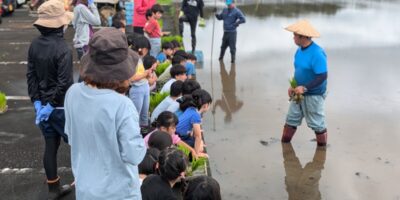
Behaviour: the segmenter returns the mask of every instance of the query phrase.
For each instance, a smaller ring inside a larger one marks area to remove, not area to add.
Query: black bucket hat
[[[130,49],[129,48],[125,34],[114,28],[102,28],[94,34],[89,43],[89,51],[82,57],[81,62],[82,66],[81,73],[81,77],[89,77],[92,81],[102,83],[117,81],[122,81],[129,80],[135,73],[139,58],[138,54]]]

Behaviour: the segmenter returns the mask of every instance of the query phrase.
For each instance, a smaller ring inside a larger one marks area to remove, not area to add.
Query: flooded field
[[[231,66],[229,53],[225,57],[225,64],[220,64],[217,60],[223,32],[221,21],[215,21],[215,31],[214,48],[211,61],[211,51],[214,19],[209,8],[206,28],[197,30],[199,46],[206,58],[203,68],[198,70],[200,82],[214,95],[213,111],[207,114],[204,126],[213,176],[221,183],[224,199],[387,199],[400,200],[399,182],[400,174],[400,126],[399,122],[400,104],[399,56],[400,48],[400,1],[325,1],[318,3],[310,1],[254,1],[237,1],[248,4],[238,6],[246,13],[247,23],[238,28],[237,55],[237,64]],[[313,132],[303,124],[299,129],[290,145],[281,145],[280,138],[288,106],[287,89],[289,85],[288,79],[293,73],[293,58],[296,47],[293,42],[292,34],[282,28],[301,18],[307,18],[320,32],[322,37],[314,40],[325,48],[328,58],[328,94],[326,105],[329,147],[325,151],[316,149]],[[185,33],[186,42],[189,46],[189,33]]]

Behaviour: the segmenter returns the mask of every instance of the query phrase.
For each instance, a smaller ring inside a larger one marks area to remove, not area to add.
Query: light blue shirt
[[[66,94],[65,103],[65,115],[66,121],[65,128],[65,132],[68,136],[71,149],[71,161],[73,174],[75,178],[76,195],[76,199],[93,200],[126,200],[141,199],[140,185],[138,171],[138,165],[143,159],[146,152],[144,141],[140,133],[138,114],[131,100],[125,96],[108,89],[97,89],[84,85],[84,83],[76,83],[70,87]]]
[[[176,79],[172,78],[165,83],[160,91],[160,93],[169,93],[171,89],[171,85],[175,82],[176,82]]]
[[[154,122],[161,113],[165,111],[169,111],[173,113],[175,113],[179,108],[179,103],[175,100],[168,96],[156,107],[152,113],[151,118],[151,122]]]

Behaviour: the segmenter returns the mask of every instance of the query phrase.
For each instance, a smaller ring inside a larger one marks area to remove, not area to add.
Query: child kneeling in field
[[[144,139],[146,145],[149,146],[149,140],[152,134],[156,132],[157,131],[161,131],[167,133],[171,136],[173,145],[180,145],[185,147],[191,151],[192,157],[196,158],[201,157],[207,157],[207,154],[201,153],[202,152],[197,152],[189,145],[186,142],[182,141],[180,137],[175,133],[176,131],[176,126],[178,123],[178,119],[174,113],[167,111],[163,111],[158,117],[156,121],[156,125],[157,129],[154,131],[148,134]]]
[[[204,152],[204,144],[202,134],[201,126],[202,120],[201,116],[203,113],[207,112],[212,101],[211,95],[206,91],[202,89],[198,89],[193,92],[192,95],[187,95],[182,97],[181,101],[180,108],[184,113],[179,117],[179,122],[176,128],[177,133],[181,139],[195,149],[197,154]]]

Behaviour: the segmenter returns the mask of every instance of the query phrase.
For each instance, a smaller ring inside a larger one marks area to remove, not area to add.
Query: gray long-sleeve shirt
[[[74,18],[72,22],[74,29],[75,29],[75,33],[73,41],[75,49],[76,48],[81,48],[86,45],[88,45],[90,38],[90,29],[89,25],[96,26],[100,26],[101,22],[98,10],[96,6],[97,5],[92,4],[88,6],[88,7],[82,4],[78,4],[74,9]]]
[[[224,8],[220,14],[216,14],[216,18],[219,20],[223,20],[224,24],[223,22],[224,31],[227,32],[236,32],[236,28],[241,24],[246,22],[246,20],[243,14],[238,8],[235,7],[231,9],[227,8]]]

